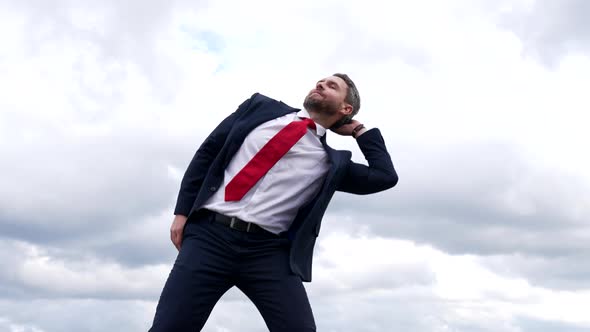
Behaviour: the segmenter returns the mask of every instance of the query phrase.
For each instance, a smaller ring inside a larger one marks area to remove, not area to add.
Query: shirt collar
[[[314,122],[316,125],[316,135],[320,137],[325,135],[326,133],[326,129],[322,126],[316,122],[314,120]],[[303,118],[311,118],[311,117],[308,111],[304,109],[301,109],[297,114],[298,117]]]

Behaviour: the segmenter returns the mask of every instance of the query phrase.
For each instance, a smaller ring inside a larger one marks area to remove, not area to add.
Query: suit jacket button
[[[213,186],[209,188],[211,192],[212,191],[213,192],[217,190],[218,189],[214,186]]]

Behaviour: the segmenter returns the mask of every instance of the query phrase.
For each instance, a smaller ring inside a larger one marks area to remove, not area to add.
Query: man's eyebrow
[[[337,81],[329,79],[322,79],[317,82],[318,83],[325,82],[329,85],[334,85],[339,89],[341,88]]]
[[[339,88],[340,88],[340,86],[337,81],[328,79],[327,82],[330,86],[330,84],[334,85]]]

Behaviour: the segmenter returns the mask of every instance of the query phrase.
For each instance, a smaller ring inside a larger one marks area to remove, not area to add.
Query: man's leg
[[[289,265],[289,251],[287,239],[281,239],[267,240],[257,239],[250,242],[250,250],[240,266],[239,277],[236,285],[254,303],[264,319],[268,328],[271,332],[308,331],[316,331],[315,323],[311,307],[304,287],[300,277],[292,274]]]
[[[204,325],[217,301],[233,284],[232,271],[233,261],[231,255],[223,245],[218,236],[210,231],[211,225],[209,219],[205,218],[196,222],[189,222],[185,227],[181,249],[163,290],[157,307],[153,325],[149,332],[189,332],[200,331]]]

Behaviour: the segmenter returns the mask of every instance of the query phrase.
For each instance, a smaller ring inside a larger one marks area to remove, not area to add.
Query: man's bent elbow
[[[381,192],[389,189],[393,187],[397,184],[398,180],[398,175],[394,172],[392,173],[384,173],[380,174],[378,179],[374,179],[372,189],[366,192],[365,194]]]
[[[385,188],[384,189],[384,190],[392,188],[397,184],[399,179],[397,173],[393,172],[395,173],[389,174],[384,178],[384,182],[383,184]]]

